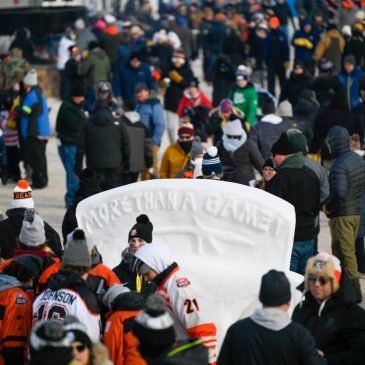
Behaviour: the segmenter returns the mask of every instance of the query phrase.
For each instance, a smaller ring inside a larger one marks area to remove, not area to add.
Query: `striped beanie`
[[[210,146],[205,154],[204,153],[202,164],[202,172],[204,176],[208,176],[221,174],[223,172],[222,170],[222,166],[218,155],[218,151],[216,147],[214,146]]]
[[[11,203],[11,208],[34,208],[34,202],[32,196],[32,190],[27,180],[19,180],[16,186],[13,191],[13,199]]]

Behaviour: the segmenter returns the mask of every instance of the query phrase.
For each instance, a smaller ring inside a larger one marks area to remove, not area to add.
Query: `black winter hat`
[[[133,326],[133,333],[138,339],[140,343],[140,350],[142,354],[151,357],[156,357],[158,356],[172,345],[175,341],[174,320],[166,309],[164,300],[155,294],[148,296],[146,303],[146,309],[136,317]]]
[[[273,160],[270,158],[266,160],[263,166],[263,168],[266,167],[270,167],[274,169],[275,171],[276,169],[274,165]]]
[[[293,154],[297,152],[293,146],[287,134],[288,133],[283,132],[277,142],[274,143],[271,149],[272,154],[283,155],[288,155]]]
[[[83,85],[80,83],[76,83],[72,85],[71,90],[71,95],[72,97],[85,96],[85,91]]]
[[[273,307],[288,303],[291,299],[291,295],[290,284],[284,272],[274,270],[270,270],[269,272],[262,276],[259,299],[264,306]]]
[[[137,222],[132,228],[129,233],[128,240],[129,241],[134,238],[140,238],[144,240],[145,242],[150,243],[152,242],[152,236],[153,226],[149,219],[147,215],[143,214],[142,214],[136,218],[136,222]]]
[[[39,277],[43,270],[43,261],[41,257],[35,255],[29,254],[25,254],[15,257],[14,260],[23,266],[31,272],[32,272],[37,281]]]

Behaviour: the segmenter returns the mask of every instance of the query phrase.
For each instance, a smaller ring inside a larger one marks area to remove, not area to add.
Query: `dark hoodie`
[[[12,257],[16,248],[16,240],[20,233],[22,226],[24,215],[26,208],[14,208],[8,210],[6,214],[8,218],[4,220],[0,221],[0,251],[1,249],[0,256],[4,259],[8,259]],[[54,252],[58,256],[62,255],[62,247],[59,235],[48,223],[44,222],[45,232],[46,238],[49,246]]]
[[[130,150],[128,134],[124,126],[115,120],[108,106],[107,101],[99,99],[95,104],[95,108],[84,128],[80,134],[76,159],[75,169],[81,170],[82,160],[83,155],[86,154],[86,163],[87,167],[94,169],[119,168],[124,166],[124,164],[129,163]]]
[[[329,147],[331,153],[335,158],[331,167],[329,179],[330,187],[330,195],[325,203],[325,207],[328,212],[327,216],[331,218],[343,216],[359,215],[360,211],[362,191],[365,179],[365,164],[363,158],[354,152],[350,150],[349,139],[350,137],[348,131],[342,127],[337,126],[330,129],[326,141]]]
[[[354,294],[348,279],[343,273],[340,284],[340,289],[319,305],[309,291],[305,295],[305,300],[296,306],[293,315],[293,321],[300,323],[310,331],[316,342],[316,347],[320,350],[324,352],[328,365],[361,365],[365,363],[365,311],[360,307],[354,303]]]

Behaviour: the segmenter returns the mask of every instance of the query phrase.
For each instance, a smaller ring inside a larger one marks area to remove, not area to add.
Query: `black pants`
[[[15,182],[16,182],[21,178],[21,174],[19,166],[20,159],[20,155],[18,146],[8,146],[6,147],[7,155],[8,176],[8,177],[14,181]]]
[[[356,238],[355,245],[355,253],[357,261],[358,267],[358,271],[361,273],[365,273],[365,257],[364,238],[362,237],[360,238]]]
[[[275,90],[275,77],[278,76],[280,84],[280,89],[282,90],[285,84],[286,80],[286,72],[284,66],[279,64],[272,64],[274,65],[269,65],[268,70],[268,89],[271,94],[275,96],[276,95]]]
[[[26,139],[26,160],[30,166],[32,170],[32,176],[31,174],[32,182],[32,187],[37,188],[44,188],[48,183],[47,165],[46,154],[46,148],[47,140],[41,140],[36,137],[32,136],[28,136]]]
[[[103,169],[95,168],[92,169],[96,171],[98,180],[99,180],[100,186],[102,191],[108,190],[116,187],[121,186],[122,182],[121,173],[122,172],[121,167],[116,167],[118,168],[107,168]]]

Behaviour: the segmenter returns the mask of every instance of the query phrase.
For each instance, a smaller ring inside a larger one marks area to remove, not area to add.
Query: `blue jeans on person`
[[[66,187],[67,191],[65,196],[65,200],[66,206],[70,206],[73,202],[77,191],[79,187],[79,180],[74,174],[74,169],[77,147],[72,145],[61,144],[63,145],[58,146],[58,151],[63,164],[66,171]]]
[[[307,261],[309,258],[313,256],[314,244],[314,240],[307,240],[305,241],[294,241],[293,246],[290,265],[290,270],[298,273],[304,275],[306,267]]]

